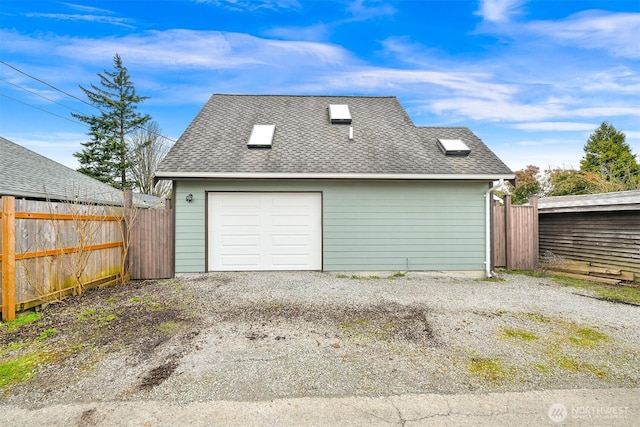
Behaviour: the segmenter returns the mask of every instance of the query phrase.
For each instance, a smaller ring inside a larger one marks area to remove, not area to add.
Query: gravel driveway
[[[502,274],[503,281],[489,281],[416,274],[383,278],[305,272],[217,273],[182,276],[170,281],[140,283],[128,288],[116,287],[90,291],[84,298],[48,307],[42,318],[68,319],[69,326],[58,325],[52,346],[78,349],[42,367],[32,379],[6,388],[0,403],[36,407],[47,404],[112,400],[165,400],[184,403],[206,400],[266,400],[284,397],[319,396],[381,396],[414,393],[458,393],[576,388],[640,387],[640,307],[599,300],[583,292],[553,283],[551,279]],[[96,316],[94,332],[75,333],[71,324],[84,312],[83,325],[92,323],[85,313],[99,313],[118,301],[127,301],[105,321]]]

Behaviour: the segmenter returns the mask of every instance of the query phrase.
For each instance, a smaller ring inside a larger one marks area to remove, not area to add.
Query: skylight
[[[248,148],[270,148],[272,145],[273,138],[275,130],[275,125],[254,125],[251,135],[248,142]]]
[[[349,110],[349,106],[345,104],[329,104],[329,110],[330,120],[332,124],[350,124],[352,121],[351,115]]]
[[[462,140],[458,139],[442,139],[438,138],[438,145],[443,152],[447,155],[467,156],[471,150]]]

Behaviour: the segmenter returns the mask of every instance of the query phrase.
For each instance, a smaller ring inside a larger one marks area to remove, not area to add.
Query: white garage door
[[[208,195],[208,258],[209,271],[311,270],[321,270],[322,257],[321,224],[321,193],[261,193],[257,192],[237,193],[227,193],[215,192]]]

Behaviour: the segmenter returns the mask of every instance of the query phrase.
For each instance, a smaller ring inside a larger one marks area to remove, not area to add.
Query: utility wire
[[[4,79],[0,78],[0,81],[4,82],[13,86],[19,89],[27,92],[33,95],[34,95],[61,106],[69,110],[74,111],[79,113],[83,113],[82,112],[78,110],[63,104],[47,97],[36,92],[21,86],[11,82]]]
[[[24,105],[38,110],[48,114],[50,114],[57,117],[68,121],[81,126],[86,127],[86,125],[77,121],[71,119],[44,109],[28,103],[22,101],[7,95],[3,93],[0,93],[0,96],[4,97],[13,101]]]
[[[43,80],[31,75],[4,61],[0,60],[0,63],[14,70],[19,73],[51,88],[84,104],[96,109],[105,115],[106,113],[96,106],[86,101],[60,89],[53,85],[48,83]],[[20,103],[53,115],[75,123],[79,123],[72,120],[21,101],[3,94],[6,97]],[[134,126],[137,128],[145,131],[156,136],[161,137],[170,142],[174,143],[178,142],[171,138],[141,126]],[[70,110],[79,111],[51,100],[41,95],[35,94],[41,97],[64,107]],[[9,82],[6,82],[32,93],[33,92]]]
[[[14,70],[19,73],[24,75],[55,90],[63,94],[94,108],[101,110],[94,105],[83,100],[56,87],[44,81],[25,72],[21,70],[16,67],[9,64],[4,61],[0,60],[0,63]]]

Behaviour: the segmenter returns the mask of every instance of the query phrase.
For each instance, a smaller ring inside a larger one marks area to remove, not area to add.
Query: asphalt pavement
[[[93,402],[46,406],[36,409],[28,409],[12,406],[0,406],[0,421],[3,426],[141,426],[147,427],[166,426],[347,426],[600,426],[640,426],[640,388],[630,389],[601,389],[551,390],[520,392],[444,395],[438,394],[407,395],[383,397],[292,398],[263,401],[221,401],[215,400],[183,404],[159,401],[121,401]]]

